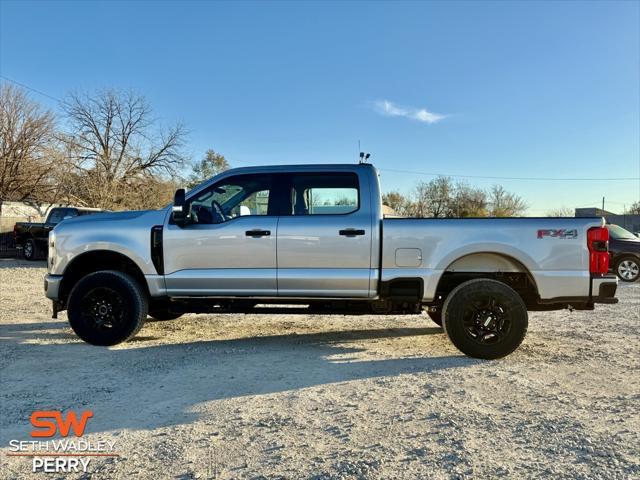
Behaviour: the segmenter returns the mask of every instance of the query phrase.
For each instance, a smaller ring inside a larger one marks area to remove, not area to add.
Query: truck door
[[[224,178],[188,199],[191,211],[191,221],[181,228],[168,220],[163,233],[163,249],[166,287],[169,296],[276,296],[276,240],[278,213],[271,175],[244,174]]]
[[[278,269],[278,295],[284,297],[370,297],[371,253],[371,218],[364,193],[368,193],[368,188],[362,188],[363,180],[354,172],[309,173],[303,172],[288,175],[284,182],[289,204],[279,221],[277,247]]]

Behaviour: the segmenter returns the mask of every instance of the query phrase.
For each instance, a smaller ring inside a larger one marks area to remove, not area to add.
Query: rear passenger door
[[[288,207],[279,220],[277,238],[277,269],[278,295],[284,297],[370,297],[371,255],[371,220],[369,210],[362,208],[361,185],[362,179],[354,172],[309,173],[304,172],[284,176],[282,180],[289,202]]]

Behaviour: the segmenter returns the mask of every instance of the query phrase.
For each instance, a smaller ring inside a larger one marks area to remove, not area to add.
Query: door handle
[[[249,237],[255,237],[270,236],[271,232],[268,230],[263,230],[256,229],[252,230],[245,231],[245,235]]]
[[[339,235],[344,236],[350,237],[362,235],[365,235],[365,230],[359,229],[349,228],[347,229],[339,230]]]

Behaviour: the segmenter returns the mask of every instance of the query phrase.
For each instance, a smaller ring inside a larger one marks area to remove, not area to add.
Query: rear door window
[[[346,173],[314,174],[296,174],[291,176],[290,189],[290,215],[338,215],[351,213],[359,210],[359,186],[357,174],[345,172]]]

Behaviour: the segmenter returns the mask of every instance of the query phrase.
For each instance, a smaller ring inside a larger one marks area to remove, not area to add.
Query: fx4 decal
[[[568,239],[574,239],[578,238],[578,233],[577,229],[539,229],[537,232],[537,238],[540,239],[547,237],[555,238]]]

